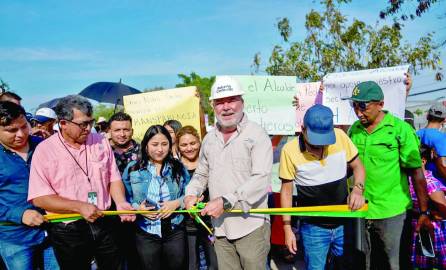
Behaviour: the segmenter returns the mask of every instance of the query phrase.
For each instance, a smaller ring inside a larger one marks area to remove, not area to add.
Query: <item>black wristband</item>
[[[429,217],[431,213],[429,212],[431,211],[427,210],[425,211],[420,211],[420,216],[423,215],[425,215]]]

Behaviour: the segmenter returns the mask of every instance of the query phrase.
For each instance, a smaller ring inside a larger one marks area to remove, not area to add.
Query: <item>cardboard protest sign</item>
[[[182,87],[184,88],[179,88],[155,91],[132,95],[124,96],[124,104],[125,112],[131,115],[134,132],[133,138],[139,141],[141,141],[147,129],[152,125],[158,124],[162,125],[166,121],[171,119],[178,120],[183,126],[190,125],[200,131],[199,97],[196,94],[196,87]]]
[[[404,119],[404,115],[406,95],[406,86],[404,83],[405,77],[404,73],[408,72],[409,65],[384,68],[363,70],[359,71],[336,73],[331,73],[326,75],[323,80],[324,85],[323,100],[323,105],[330,107],[334,114],[334,125],[351,125],[357,118],[348,100],[341,100],[345,97],[350,97],[354,87],[361,82],[366,81],[375,81],[382,88],[384,95],[384,109],[389,111],[399,118]]]
[[[318,94],[321,82],[311,82],[309,83],[296,83],[297,92],[296,90],[296,96],[299,100],[299,105],[296,110],[296,131],[301,132],[301,127],[303,123],[303,119],[306,112],[310,107],[314,105]]]
[[[256,122],[260,125],[271,135],[294,135],[296,128],[296,116],[295,109],[292,105],[293,96],[296,94],[296,77],[292,76],[231,76],[239,82],[245,93],[243,97],[244,99],[244,110],[250,120]]]

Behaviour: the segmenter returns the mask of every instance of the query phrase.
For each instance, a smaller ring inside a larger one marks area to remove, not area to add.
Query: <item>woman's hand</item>
[[[146,206],[146,201],[144,200],[140,205],[139,210],[154,210],[155,208],[155,206]],[[151,214],[143,214],[143,216],[148,218],[149,219],[154,220],[158,219],[158,213],[155,213]]]
[[[164,219],[169,217],[172,213],[172,211],[174,211],[180,207],[180,201],[178,200],[172,200],[174,201],[169,201],[161,202],[160,204],[161,208],[159,210],[164,212],[158,214],[158,218]]]

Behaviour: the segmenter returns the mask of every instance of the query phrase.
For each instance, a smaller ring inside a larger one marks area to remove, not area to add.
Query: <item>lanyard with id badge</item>
[[[98,205],[98,201],[97,192],[93,190],[90,178],[89,179],[88,166],[88,157],[87,153],[86,144],[85,145],[85,163],[86,169],[85,171],[82,167],[71,152],[69,150],[60,137],[60,134],[58,134],[59,139],[62,144],[66,150],[70,155],[77,165],[81,170],[87,178],[88,181],[90,185],[90,192],[88,192],[87,197],[87,202],[96,206]]]

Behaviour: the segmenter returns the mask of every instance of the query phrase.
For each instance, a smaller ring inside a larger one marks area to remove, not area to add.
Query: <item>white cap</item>
[[[37,110],[33,118],[31,118],[35,120],[42,123],[47,121],[57,119],[57,116],[55,112],[50,108],[39,108],[41,109]]]
[[[105,119],[107,118],[100,116],[102,117],[99,117],[96,123],[100,123],[108,121]]]
[[[223,98],[227,97],[243,95],[244,93],[238,81],[233,78],[229,76],[217,76],[215,81],[211,88],[211,95],[209,99],[211,100]]]

